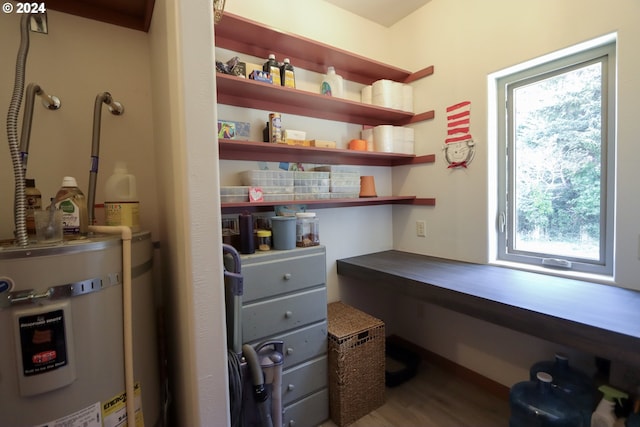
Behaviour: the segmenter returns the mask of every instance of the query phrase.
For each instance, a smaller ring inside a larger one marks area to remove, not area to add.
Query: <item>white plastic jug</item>
[[[139,202],[137,194],[136,179],[134,175],[128,173],[126,165],[123,161],[117,161],[113,173],[107,180],[105,188],[105,209],[106,225],[114,226],[125,225],[130,227],[134,232],[140,230],[139,217]]]
[[[339,97],[343,97],[343,77],[337,74],[333,66],[329,66],[321,84],[320,93],[327,96]]]

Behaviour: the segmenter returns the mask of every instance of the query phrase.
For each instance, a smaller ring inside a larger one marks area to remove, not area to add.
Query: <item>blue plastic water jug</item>
[[[537,362],[530,367],[530,380],[534,381],[538,372],[545,372],[550,374],[553,378],[553,385],[566,394],[568,399],[581,411],[583,418],[584,425],[589,427],[592,414],[598,402],[599,395],[592,379],[585,373],[575,368],[570,367],[568,357],[561,353],[555,353],[555,360]]]
[[[570,402],[565,394],[552,385],[553,378],[549,373],[539,372],[535,381],[525,381],[513,385],[510,391],[510,405],[511,413],[509,427],[589,427],[583,423],[583,418],[577,407]]]

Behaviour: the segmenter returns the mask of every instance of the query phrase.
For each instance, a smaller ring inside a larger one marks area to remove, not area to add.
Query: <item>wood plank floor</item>
[[[349,427],[507,427],[509,418],[509,403],[504,398],[498,397],[477,386],[435,365],[422,361],[417,376],[396,388],[385,388],[385,404],[353,423]],[[320,425],[320,427],[336,427],[335,423],[330,420]]]

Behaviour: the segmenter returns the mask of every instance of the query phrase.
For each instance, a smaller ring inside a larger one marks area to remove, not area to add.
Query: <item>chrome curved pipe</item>
[[[124,114],[124,108],[121,103],[114,100],[109,92],[102,92],[96,96],[94,104],[93,127],[92,137],[91,164],[87,201],[88,205],[88,219],[89,225],[93,225],[95,217],[95,197],[97,181],[97,175],[99,167],[99,153],[102,104],[106,104],[110,113],[118,116]]]
[[[30,83],[27,87],[26,93],[25,108],[23,116],[21,137],[20,140],[20,153],[23,175],[25,178],[27,175],[27,166],[31,131],[35,98],[36,94],[41,97],[43,106],[50,110],[55,110],[59,109],[61,104],[59,99],[55,96],[49,95],[44,92],[40,86],[34,83]]]

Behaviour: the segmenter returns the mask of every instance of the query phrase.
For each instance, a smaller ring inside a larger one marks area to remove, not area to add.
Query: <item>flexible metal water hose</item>
[[[23,97],[26,61],[29,47],[29,36],[27,27],[29,16],[26,14],[21,17],[20,26],[21,40],[16,62],[16,66],[14,87],[7,115],[7,133],[9,146],[14,174],[15,185],[14,202],[14,213],[15,233],[16,243],[21,246],[27,246],[29,242],[26,227],[26,217],[25,180],[20,153],[20,148],[18,134],[18,122],[19,114]]]

